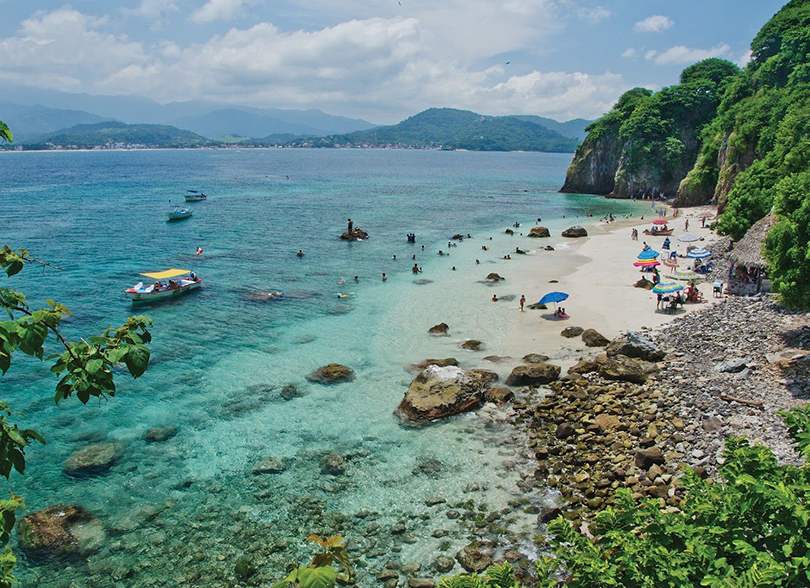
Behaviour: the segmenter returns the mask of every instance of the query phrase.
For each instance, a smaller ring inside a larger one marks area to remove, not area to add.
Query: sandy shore
[[[657,296],[650,291],[632,286],[643,275],[633,264],[646,241],[658,251],[664,238],[644,236],[643,230],[649,228],[654,216],[645,212],[643,221],[638,217],[603,223],[591,218],[565,219],[565,226],[580,224],[588,230],[588,238],[571,239],[560,237],[560,223],[554,224],[551,238],[535,239],[526,237],[531,226],[523,224],[511,238],[501,231],[490,241],[488,235],[477,235],[451,249],[451,258],[443,258],[442,265],[458,264],[452,282],[442,281],[441,291],[428,287],[425,294],[406,301],[390,313],[389,318],[395,324],[417,324],[425,329],[440,322],[450,324],[450,337],[421,339],[418,348],[398,347],[394,353],[404,364],[425,357],[457,357],[464,367],[489,367],[505,374],[527,353],[543,353],[565,369],[576,361],[586,348],[580,338],[566,339],[559,332],[568,325],[595,329],[610,339],[625,331],[657,327],[686,312],[694,312],[712,303],[711,284],[699,285],[707,302],[700,304],[687,304],[674,315],[656,311]],[[684,231],[684,220],[689,218],[690,232],[705,238],[693,244],[702,247],[718,238],[707,228],[702,228],[697,216],[707,208],[691,208],[681,212],[670,224],[676,229],[671,237],[672,248],[685,255],[687,244],[676,240]],[[570,316],[568,320],[554,320],[553,309],[519,311],[519,297],[525,293],[528,305],[550,291],[562,291],[571,295],[562,305]],[[459,351],[459,344],[468,338],[483,341],[483,352]],[[491,355],[504,356],[503,362],[482,365],[482,358]],[[485,281],[489,272],[496,272],[507,279],[496,283]],[[436,267],[417,278],[430,278],[433,271],[448,271],[451,267]],[[631,228],[639,229],[639,241],[631,240]],[[515,247],[529,251],[528,255],[514,254]],[[691,264],[691,260],[681,259],[681,267]],[[498,303],[490,300],[494,293],[499,297]],[[664,282],[669,268],[662,268]],[[548,245],[554,246],[554,251],[543,250]],[[511,250],[511,260],[502,259]]]

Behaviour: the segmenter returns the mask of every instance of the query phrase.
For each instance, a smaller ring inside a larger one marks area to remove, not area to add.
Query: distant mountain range
[[[468,111],[445,108],[432,108],[410,117],[396,125],[379,127],[368,130],[317,138],[305,138],[294,141],[292,146],[333,147],[384,147],[461,149],[481,151],[513,151],[574,152],[579,142],[576,138],[565,136],[534,120],[542,117],[487,116]]]
[[[240,106],[230,106],[204,101],[175,102],[163,105],[141,96],[98,96],[69,93],[26,86],[11,85],[3,89],[3,100],[0,104],[0,119],[7,123],[14,133],[14,146],[45,147],[46,142],[55,145],[107,146],[111,143],[126,143],[157,147],[236,144],[244,146],[286,145],[293,146],[379,146],[393,145],[402,147],[488,150],[573,151],[585,135],[584,128],[590,121],[576,119],[562,123],[545,117],[526,115],[504,116],[486,116],[467,111],[444,108],[429,109],[395,125],[378,127],[364,120],[331,115],[315,109],[305,110],[263,109]]]

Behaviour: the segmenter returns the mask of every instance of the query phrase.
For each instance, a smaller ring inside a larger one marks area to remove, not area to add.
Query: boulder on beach
[[[492,383],[498,381],[499,377],[497,373],[491,370],[480,368],[473,368],[467,373],[473,374],[482,378],[486,384]]]
[[[580,359],[576,364],[568,368],[567,373],[570,374],[584,374],[588,373],[597,372],[599,368],[599,366],[596,361],[587,359]]]
[[[94,515],[80,505],[57,504],[30,514],[20,520],[18,530],[19,545],[23,550],[40,557],[67,557],[84,555],[101,547],[105,537],[103,526]]]
[[[616,338],[606,347],[606,352],[608,356],[622,355],[633,358],[638,358],[647,361],[654,362],[662,360],[665,356],[665,352],[659,348],[649,339],[633,332],[629,332]]]
[[[645,382],[649,376],[657,371],[655,364],[636,358],[630,358],[622,355],[610,356],[603,354],[596,357],[594,361],[597,365],[597,371],[604,379],[641,383]]]
[[[565,328],[561,331],[561,336],[568,338],[574,338],[579,336],[583,334],[584,330],[582,327],[574,326],[570,326]]]
[[[480,351],[483,345],[482,341],[476,340],[467,340],[461,344],[461,348],[463,349],[475,351]]]
[[[561,370],[560,366],[544,362],[539,363],[529,364],[515,367],[507,378],[505,383],[510,386],[521,386],[526,385],[533,386],[544,385],[556,380],[559,377]]]
[[[492,273],[488,274],[486,279],[489,280],[494,281],[496,282],[502,280],[506,280],[497,273]]]
[[[347,231],[343,233],[340,237],[340,239],[352,241],[361,240],[365,240],[369,238],[369,236],[367,232],[357,227],[353,227],[351,232]]]
[[[576,225],[565,229],[562,233],[563,237],[575,238],[586,237],[588,234],[585,228],[581,226]]]
[[[164,442],[177,435],[178,427],[169,425],[169,426],[151,428],[146,431],[143,438],[148,442]]]
[[[64,471],[67,475],[79,477],[99,475],[108,472],[120,460],[122,453],[122,446],[118,443],[100,443],[91,445],[76,451],[67,459],[64,465]]]
[[[486,381],[482,375],[470,372],[466,372],[455,366],[429,366],[414,378],[397,410],[398,415],[406,421],[422,422],[450,416],[476,407],[482,399]]]
[[[449,326],[445,323],[442,322],[432,327],[428,330],[428,333],[434,335],[447,335],[449,330]]]
[[[534,364],[546,362],[550,357],[542,354],[531,353],[526,355],[522,359],[523,362],[529,364]]]
[[[582,339],[586,346],[591,347],[604,347],[608,345],[610,341],[594,329],[585,329],[581,335]]]
[[[354,379],[355,374],[351,368],[335,363],[331,363],[323,366],[305,377],[309,381],[324,384],[329,384],[350,381]]]
[[[550,233],[548,228],[541,226],[537,226],[532,228],[528,234],[528,237],[535,238],[546,238],[550,237]]]

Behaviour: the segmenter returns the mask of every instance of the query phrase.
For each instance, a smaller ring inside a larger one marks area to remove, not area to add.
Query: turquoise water
[[[54,376],[39,362],[21,359],[2,380],[3,396],[48,438],[48,446],[30,449],[26,476],[12,478],[14,491],[24,495],[30,512],[55,503],[80,503],[101,519],[106,533],[99,549],[83,559],[66,562],[21,561],[18,574],[24,586],[234,586],[234,561],[245,553],[258,565],[257,584],[279,576],[285,564],[309,553],[302,539],[311,532],[344,534],[361,571],[359,586],[378,583],[364,574],[393,559],[430,564],[439,552],[451,556],[475,534],[495,533],[524,546],[538,529],[533,508],[515,502],[548,500],[545,490],[516,485],[533,470],[517,451],[522,440],[497,411],[464,415],[420,430],[402,427],[393,413],[413,376],[403,366],[428,357],[457,355],[463,367],[494,367],[458,347],[458,340],[428,338],[426,329],[446,317],[432,315],[432,304],[442,299],[443,285],[464,278],[448,266],[468,267],[481,255],[480,242],[466,241],[445,258],[434,255],[454,233],[494,236],[493,245],[513,248],[501,232],[515,221],[531,224],[538,215],[551,227],[562,227],[564,216],[629,212],[631,203],[558,193],[570,154],[393,151],[223,150],[2,154],[2,241],[66,269],[62,272],[31,267],[10,281],[36,305],[51,297],[66,304],[75,316],[63,325],[69,339],[87,335],[144,310],[154,320],[151,366],[139,381],[118,377],[118,395],[108,402],[53,404]],[[174,301],[134,310],[122,290],[140,280],[137,273],[171,267],[193,268],[206,281],[203,290]],[[74,450],[102,440],[121,443],[123,458],[106,475],[80,479],[64,476],[63,463]],[[356,381],[328,387],[307,382],[304,375],[332,361],[354,368]],[[193,204],[195,215],[185,222],[166,223],[165,210],[189,188],[205,190],[211,200]],[[446,516],[445,511],[464,500],[475,509],[503,510],[488,529]],[[147,428],[177,425],[178,435],[165,443],[146,444],[141,437]],[[252,475],[253,464],[269,456],[283,459],[288,467],[279,475]],[[323,475],[319,459],[330,452],[346,457],[346,475]],[[366,243],[338,241],[348,216],[372,236]],[[259,302],[250,297],[251,291],[283,291],[281,299]],[[279,394],[284,385],[295,384],[303,396],[285,401]],[[413,254],[424,270],[416,284],[410,271]],[[448,504],[427,507],[426,498],[444,497]],[[417,245],[407,244],[405,233],[416,232]],[[389,533],[396,524],[405,524],[405,533]],[[486,351],[497,355],[497,340]],[[464,299],[451,302],[462,312]]]

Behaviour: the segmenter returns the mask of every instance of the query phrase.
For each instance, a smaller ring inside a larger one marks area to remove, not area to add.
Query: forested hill
[[[379,127],[373,129],[315,139],[296,141],[295,145],[305,145],[317,147],[387,147],[462,149],[484,151],[516,151],[573,152],[578,142],[575,138],[566,137],[538,123],[513,116],[487,116],[468,111],[445,108],[432,108],[411,117],[396,125]]]
[[[792,0],[765,24],[751,43],[752,58],[740,72],[732,64],[713,59],[701,62],[683,71],[680,84],[656,93],[637,88],[623,95],[614,109],[588,127],[589,135],[575,154],[562,191],[608,193],[619,196],[659,193],[674,197],[677,205],[716,203],[721,213],[719,230],[737,239],[773,208],[778,223],[769,232],[765,251],[775,288],[788,303],[810,308],[810,0]]]
[[[176,148],[201,146],[212,142],[198,134],[167,125],[143,124],[130,124],[114,121],[107,121],[93,124],[81,124],[49,134],[43,137],[39,144],[25,146],[31,148],[47,144],[68,148],[82,148],[109,147],[118,144],[125,146],[142,146],[154,148]]]

